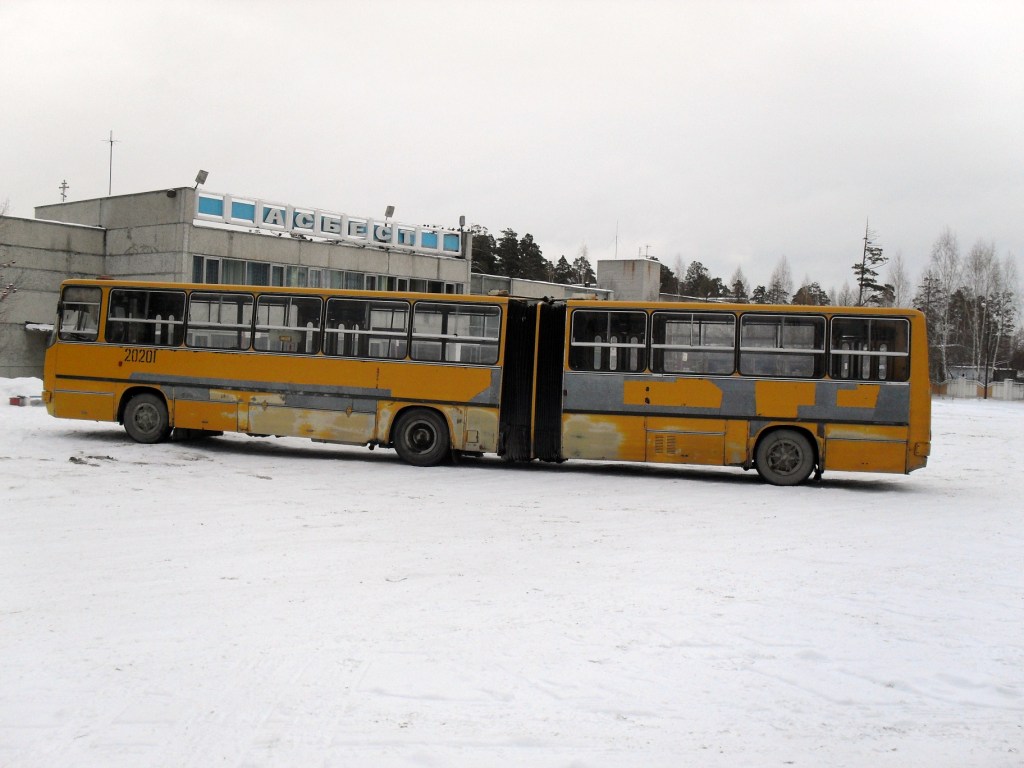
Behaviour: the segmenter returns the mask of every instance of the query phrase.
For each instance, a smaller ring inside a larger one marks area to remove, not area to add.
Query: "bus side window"
[[[240,350],[249,349],[251,342],[253,311],[253,297],[248,294],[228,293],[209,293],[195,292],[190,297],[188,309],[188,326],[186,344],[191,347]]]
[[[406,357],[409,313],[409,304],[403,301],[331,298],[327,303],[325,352],[330,355],[361,358],[402,359]]]
[[[185,292],[147,289],[111,289],[105,335],[105,341],[112,343],[123,343],[145,345],[180,346],[183,334],[183,321],[176,319],[184,316]]]
[[[322,303],[318,297],[265,295],[259,297],[256,309],[256,323],[254,341],[254,350],[263,351],[314,354],[319,350],[320,315]]]
[[[61,297],[58,336],[60,340],[87,341],[95,341],[98,337],[101,295],[101,289],[97,287],[68,286],[64,289]]]
[[[647,336],[647,316],[645,312],[634,310],[607,311],[578,309],[572,313],[569,358],[569,369],[582,371],[635,372],[643,371],[647,364],[646,340]]]
[[[810,315],[759,314],[752,313],[742,315],[740,329],[740,373],[744,375],[790,378],[821,378],[825,372],[825,317]]]
[[[728,375],[734,372],[736,317],[732,314],[709,312],[686,313],[678,312],[655,312],[652,321],[652,371],[659,373],[676,373],[700,375]]]
[[[830,376],[835,379],[869,381],[906,381],[909,377],[909,321],[904,318],[862,317],[836,317],[832,319]]]
[[[413,313],[411,357],[415,360],[453,362],[460,362],[469,364],[492,365],[498,361],[501,320],[501,308],[495,305],[481,304],[428,302],[422,301],[415,304]]]

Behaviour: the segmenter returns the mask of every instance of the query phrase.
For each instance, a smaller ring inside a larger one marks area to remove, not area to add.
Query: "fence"
[[[981,382],[973,379],[959,378],[932,385],[933,395],[941,397],[979,399],[985,397],[985,389]],[[1008,379],[998,382],[990,383],[988,387],[988,397],[992,399],[1020,401],[1024,399],[1024,383],[1016,382]]]

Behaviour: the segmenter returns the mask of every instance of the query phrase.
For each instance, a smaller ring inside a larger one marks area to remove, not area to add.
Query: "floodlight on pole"
[[[387,205],[385,212],[385,220],[389,219],[393,216],[395,209],[395,205]]]
[[[200,169],[195,178],[195,189],[197,189],[199,185],[205,184],[207,180],[208,176],[208,171]]]

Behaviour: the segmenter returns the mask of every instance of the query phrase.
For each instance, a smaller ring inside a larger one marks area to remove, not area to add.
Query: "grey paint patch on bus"
[[[644,384],[671,383],[675,377],[656,377],[631,374],[566,372],[564,408],[565,412],[582,412],[748,419],[757,413],[756,387],[760,379],[735,377],[702,379],[715,385],[722,393],[721,406],[717,408],[660,403],[655,405],[625,404],[623,398],[625,385],[630,382]],[[795,417],[791,414],[757,414],[764,421],[798,420],[852,423],[905,424],[909,421],[910,394],[906,384],[867,382],[879,388],[874,408],[838,405],[838,392],[853,391],[862,386],[860,382],[824,380],[786,380],[798,385],[813,384],[815,388],[815,403],[798,406]]]
[[[130,378],[131,381],[172,387],[173,396],[191,400],[210,400],[210,390],[223,389],[262,392],[279,394],[285,397],[298,397],[312,395],[329,397],[342,395],[355,398],[390,399],[392,394],[389,389],[350,387],[342,390],[338,385],[325,385],[280,383],[251,380],[236,380],[133,373]]]
[[[487,388],[486,388],[468,400],[469,404],[496,407],[499,401],[501,381],[501,368],[495,367],[490,369],[490,382]]]

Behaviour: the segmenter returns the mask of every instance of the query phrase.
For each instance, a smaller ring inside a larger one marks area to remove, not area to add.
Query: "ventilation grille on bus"
[[[654,453],[665,455],[677,455],[677,439],[675,435],[655,435],[654,440]]]

